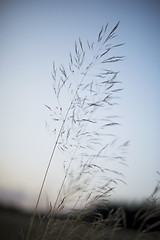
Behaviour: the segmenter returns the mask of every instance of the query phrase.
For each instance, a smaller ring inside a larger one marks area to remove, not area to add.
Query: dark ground
[[[27,231],[30,219],[30,215],[28,214],[26,214],[16,209],[3,207],[1,205],[0,210],[0,240],[14,240],[23,239],[23,235],[22,231],[26,232]]]
[[[28,214],[16,209],[11,208],[7,208],[3,206],[0,206],[0,240],[23,240],[27,237],[26,236],[30,222],[31,214]],[[160,231],[152,232],[145,234],[141,233],[139,234],[138,235],[137,230],[129,228],[121,228],[123,229],[117,231],[114,236],[107,237],[107,234],[105,239],[120,240],[131,240],[136,239],[143,240],[141,239],[148,240],[160,240]],[[41,217],[40,216],[36,216],[35,221],[34,233],[32,233],[31,238],[36,240],[42,238],[37,238],[36,235],[39,230],[37,227],[39,225]],[[49,238],[49,240],[52,239],[56,239],[56,233],[61,228],[65,221],[64,219],[58,219],[56,227],[56,232],[54,232],[54,236]],[[91,222],[90,221],[86,221],[86,223],[82,225],[81,230],[81,234],[85,233],[90,227],[91,226]],[[76,231],[72,237],[73,238],[64,238],[67,239],[73,239],[77,240],[78,239],[76,236]],[[95,239],[93,233],[93,239],[92,236],[85,238],[86,240],[91,239],[89,240]],[[66,230],[71,228],[69,228],[73,223],[69,222],[68,224],[68,228],[66,228]],[[106,228],[106,235],[108,230]],[[101,229],[97,229],[98,232]],[[63,239],[63,236],[59,239]],[[45,223],[44,221],[43,225],[43,227]]]

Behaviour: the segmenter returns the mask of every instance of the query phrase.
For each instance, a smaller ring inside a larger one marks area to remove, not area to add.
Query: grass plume
[[[116,48],[124,44],[112,44],[111,40],[116,37],[116,33],[119,23],[108,33],[108,24],[102,27],[99,33],[96,41],[91,43],[88,40],[85,45],[80,38],[75,44],[73,53],[70,53],[68,66],[61,65],[57,68],[53,62],[52,80],[53,78],[53,92],[57,103],[53,106],[45,105],[49,112],[54,123],[54,129],[52,129],[55,139],[52,152],[44,176],[37,200],[33,215],[31,221],[26,240],[29,240],[30,235],[34,220],[51,163],[54,159],[54,154],[57,149],[67,153],[70,157],[69,162],[64,161],[64,177],[52,210],[50,216],[55,209],[60,209],[71,197],[75,199],[74,208],[78,205],[80,206],[85,198],[86,202],[84,208],[94,204],[96,202],[106,200],[106,196],[114,188],[110,185],[122,181],[123,175],[117,171],[102,167],[102,162],[105,167],[107,161],[113,160],[117,160],[121,163],[126,163],[122,155],[120,146],[116,145],[118,141],[117,137],[112,134],[112,127],[116,127],[120,124],[109,115],[109,109],[113,106],[117,104],[116,99],[122,88],[118,87],[121,83],[115,79],[119,72],[108,68],[108,64],[115,63],[121,61],[125,57],[112,55],[112,51]],[[108,150],[115,145],[120,152],[120,156],[116,156]],[[51,217],[50,217],[43,237],[45,240],[51,221]],[[70,181],[65,195],[65,182]],[[107,176],[109,172],[112,172],[113,178]],[[95,186],[95,176],[99,179]]]

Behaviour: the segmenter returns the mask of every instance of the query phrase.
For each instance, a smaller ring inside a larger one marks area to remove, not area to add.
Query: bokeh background
[[[126,156],[127,164],[122,170],[127,185],[119,184],[112,195],[112,200],[130,203],[142,201],[152,193],[159,179],[156,171],[160,171],[160,112],[159,108],[160,102],[160,79],[159,75],[160,63],[159,59],[160,53],[160,14],[160,2],[156,0],[140,0],[130,1],[120,0],[57,1],[53,0],[39,1],[6,1],[0,0],[0,107],[1,111],[0,118],[0,202],[10,204],[29,209],[34,206],[53,145],[53,138],[45,123],[51,124],[51,120],[45,104],[54,106],[51,74],[53,61],[59,64],[68,62],[70,52],[73,48],[75,40],[81,37],[82,41],[95,40],[102,26],[109,22],[110,31],[120,19],[118,31],[117,42],[126,44],[121,48],[121,53],[126,56],[124,61],[118,64],[119,74],[118,78],[121,82],[124,89],[121,93],[118,107],[115,114],[120,116],[120,127],[116,129],[116,134],[122,141],[129,140],[128,152]],[[44,205],[53,200],[63,173],[61,166],[61,160],[58,154],[51,167],[42,198],[41,204]]]

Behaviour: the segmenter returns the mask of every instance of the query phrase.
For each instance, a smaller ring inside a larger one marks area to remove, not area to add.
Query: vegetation
[[[89,208],[85,214],[83,211],[76,212],[76,214],[72,214],[54,215],[51,222],[50,227],[48,230],[47,237],[46,239],[72,239],[70,240],[79,239],[110,239],[115,240],[130,239],[138,239],[140,240],[145,239],[156,240],[160,239],[160,209],[159,205],[153,206],[153,200],[147,200],[143,206],[128,207],[124,206],[120,208],[119,205],[108,205],[106,209],[102,208],[105,206],[98,206],[100,207],[89,212]],[[9,240],[26,239],[28,229],[31,216],[31,214],[22,212],[20,210],[5,208],[4,206],[0,206],[0,240]],[[48,215],[40,214],[36,214],[30,235],[30,239],[42,239],[48,220]]]
[[[117,66],[116,63],[122,61],[124,57],[115,55],[113,52],[124,44],[114,43],[119,22],[112,30],[108,30],[108,24],[102,27],[99,33],[96,41],[91,43],[88,40],[85,45],[80,39],[75,43],[74,52],[70,54],[68,67],[62,65],[58,68],[53,63],[53,71],[52,75],[53,81],[54,106],[46,105],[52,119],[54,127],[51,130],[54,136],[54,140],[53,149],[45,173],[37,201],[30,223],[26,217],[25,228],[22,224],[21,238],[26,240],[37,239],[45,240],[56,239],[56,240],[63,239],[91,239],[95,240],[102,239],[149,239],[150,235],[149,230],[157,229],[159,225],[160,208],[157,201],[154,197],[158,187],[154,193],[141,208],[131,211],[128,210],[124,207],[111,206],[109,203],[109,196],[117,183],[124,182],[123,174],[119,171],[112,168],[110,162],[125,165],[125,152],[128,142],[123,143],[119,143],[119,139],[114,133],[114,128],[119,125],[118,116],[113,115],[112,109],[116,106],[119,93],[122,89],[121,82],[117,80],[118,71],[112,70],[112,65]],[[61,151],[63,159],[64,176],[55,200],[50,206],[48,213],[40,214],[37,211],[47,177],[52,161],[56,161],[55,156],[55,151]],[[128,228],[132,229],[132,235],[128,235]]]
[[[125,164],[124,152],[129,142],[122,144],[118,143],[118,139],[114,132],[112,127],[118,126],[117,117],[113,115],[112,110],[117,103],[118,94],[122,90],[121,86],[121,82],[117,80],[118,71],[112,70],[112,65],[123,60],[124,56],[116,56],[113,51],[124,44],[114,43],[119,22],[110,32],[108,24],[102,27],[95,42],[87,41],[85,45],[80,38],[75,44],[73,53],[70,53],[68,66],[60,65],[58,69],[53,62],[53,71],[52,76],[53,80],[54,106],[45,105],[49,111],[53,121],[54,145],[43,180],[28,232],[26,240],[29,240],[31,235],[37,210],[49,169],[52,161],[55,161],[55,151],[59,150],[63,152],[65,159],[63,162],[64,176],[56,198],[54,203],[50,205],[50,210],[42,224],[40,222],[39,238],[43,240],[48,239],[101,239],[107,235],[110,240],[119,227],[120,222],[124,227],[126,218],[122,209],[119,209],[115,212],[110,211],[106,219],[99,215],[98,221],[93,221],[92,224],[84,224],[83,217],[88,215],[88,212],[94,212],[99,204],[106,210],[109,195],[115,186],[119,181],[124,182],[122,173],[114,169],[109,168],[109,161],[117,161],[121,164]],[[56,216],[63,216],[68,205],[70,210],[64,220],[57,220]],[[137,211],[135,218],[140,214]],[[77,215],[78,208],[80,210]]]
[[[122,155],[116,155],[110,150],[112,146],[116,146],[117,137],[110,132],[109,127],[120,125],[114,118],[108,114],[108,109],[116,104],[115,99],[120,91],[122,90],[119,86],[120,82],[116,80],[118,72],[108,69],[107,65],[121,61],[124,56],[116,56],[112,55],[112,51],[116,48],[124,44],[112,44],[111,41],[115,37],[119,22],[108,34],[108,24],[102,27],[98,35],[96,42],[90,43],[88,40],[85,46],[80,39],[75,44],[74,49],[74,53],[70,55],[68,70],[62,65],[57,69],[54,63],[52,72],[54,96],[57,103],[52,107],[46,105],[50,112],[54,123],[54,129],[52,129],[55,136],[55,140],[52,153],[48,164],[36,204],[27,239],[28,240],[42,192],[51,163],[54,159],[55,151],[58,149],[65,152],[65,158],[70,157],[64,161],[64,177],[53,207],[51,207],[50,215],[51,217],[55,211],[59,211],[66,206],[67,202],[72,202],[72,211],[80,206],[86,209],[92,206],[99,201],[106,202],[107,196],[113,188],[112,184],[122,180],[122,173],[108,168],[106,162],[115,159],[124,164],[124,159]],[[45,239],[47,234],[50,223],[50,216],[46,229],[43,239]],[[120,149],[124,148],[128,143],[116,147]],[[109,172],[113,174],[108,177]],[[113,177],[113,175],[117,175],[117,177]]]

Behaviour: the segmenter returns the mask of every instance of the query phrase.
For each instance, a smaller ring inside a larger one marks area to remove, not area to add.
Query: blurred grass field
[[[55,239],[59,240],[67,239],[76,240],[80,239],[93,240],[103,239],[114,240],[131,240],[136,239],[143,240],[156,240],[160,239],[160,231],[146,232],[139,232],[134,229],[130,229],[123,227],[119,227],[114,225],[110,226],[105,225],[102,221],[93,222],[87,220],[85,221],[81,219],[78,220],[74,219],[67,220],[61,216],[62,217],[57,217],[53,219],[46,237],[47,240]],[[12,208],[8,208],[1,206],[0,209],[0,240],[21,240],[26,239],[26,237],[30,221],[31,214],[22,212],[22,211]],[[37,239],[41,240],[47,223],[43,215],[36,215],[33,228],[30,237],[31,240]]]

